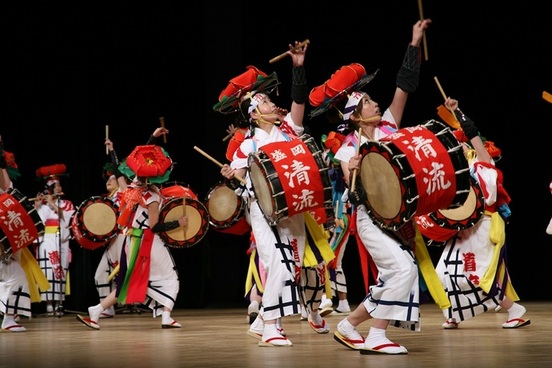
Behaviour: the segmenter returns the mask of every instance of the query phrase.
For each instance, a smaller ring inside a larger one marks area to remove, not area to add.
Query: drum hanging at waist
[[[308,135],[303,135],[299,139],[288,141],[270,143],[261,147],[257,153],[249,154],[248,163],[253,190],[263,213],[270,225],[275,225],[281,220],[297,214],[317,209],[323,207],[332,209],[332,188],[329,173],[329,169],[325,162],[321,151],[317,146],[313,138]]]
[[[193,246],[203,239],[209,228],[209,215],[207,209],[202,203],[192,198],[186,197],[173,197],[164,202],[161,208],[159,216],[160,221],[167,222],[177,220],[184,215],[188,217],[188,226],[179,228],[164,232],[160,232],[159,235],[165,244],[171,247],[178,248],[187,248]]]
[[[106,244],[117,235],[119,229],[117,224],[118,206],[108,198],[103,196],[93,196],[83,201],[77,208],[71,219],[71,224],[70,228],[73,238],[84,248],[94,250]]]
[[[238,195],[222,181],[210,188],[204,202],[209,214],[209,222],[211,226],[215,231],[237,235],[242,235],[252,230],[246,218],[247,205],[246,201]]]
[[[367,196],[366,204],[371,217],[382,227],[393,230],[399,229],[416,214],[427,214],[440,209],[447,209],[459,207],[465,202],[470,190],[470,177],[468,164],[463,152],[463,147],[454,136],[449,127],[435,120],[431,120],[421,125],[401,129],[377,142],[368,141],[359,148],[362,156],[360,177]]]
[[[6,260],[14,253],[23,248],[27,247],[38,239],[38,237],[44,234],[44,225],[32,203],[20,192],[14,188],[8,188],[5,193],[0,194],[0,261]]]

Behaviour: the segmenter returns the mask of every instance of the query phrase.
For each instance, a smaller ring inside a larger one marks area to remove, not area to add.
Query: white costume
[[[414,255],[409,246],[401,244],[397,239],[377,225],[368,214],[364,205],[358,205],[357,210],[357,231],[365,247],[378,268],[378,284],[369,286],[369,291],[363,302],[366,309],[373,318],[389,320],[391,325],[419,331],[419,298],[418,269]],[[351,138],[356,136],[356,132],[351,132],[335,155],[335,159],[345,162],[349,162],[351,158],[356,155],[357,140]],[[382,117],[382,121],[375,129],[373,138],[377,141],[397,130],[397,126],[390,112],[386,110]],[[361,136],[361,145],[368,141],[367,137]]]
[[[167,307],[172,310],[175,304],[180,285],[176,265],[167,245],[162,240],[158,234],[153,233],[153,239],[150,253],[145,256],[150,256],[149,271],[149,277],[147,283],[147,290],[145,300],[120,300],[121,303],[126,304],[137,302],[144,304],[153,310],[154,316],[161,315],[163,306]],[[151,232],[149,226],[148,209],[138,205],[137,209],[132,215],[131,225],[125,231],[126,235],[123,248],[125,259],[125,264],[129,263],[133,251],[132,247],[136,245],[140,248],[144,246],[143,242],[146,231]],[[162,204],[159,193],[148,189],[142,192],[142,196],[145,207],[154,202],[159,202],[160,209]],[[124,277],[123,271],[127,268],[122,265],[119,276]],[[143,230],[140,235],[132,232],[133,229]],[[119,262],[123,263],[122,254]],[[134,243],[137,239],[138,244]],[[119,284],[119,291],[121,287]]]
[[[244,196],[248,196],[252,231],[254,235],[258,254],[266,272],[266,281],[262,298],[263,308],[263,319],[268,320],[276,319],[285,316],[299,313],[300,308],[298,289],[298,284],[305,247],[306,232],[304,219],[304,215],[300,213],[279,221],[276,226],[270,226],[261,209],[257,200],[254,196],[251,180],[248,171],[247,180],[247,190]],[[261,129],[255,129],[253,136],[244,140],[234,154],[234,159],[231,164],[232,169],[242,169],[247,167],[249,154],[257,152],[260,148],[269,143],[289,141],[302,134],[305,128],[295,125],[289,113],[280,126],[273,126],[269,134]]]
[[[56,203],[61,214],[53,210],[46,204],[39,204],[37,211],[41,219],[45,226],[45,232],[40,241],[37,251],[37,260],[52,288],[41,293],[41,297],[43,301],[48,301],[63,302],[65,299],[67,275],[71,259],[71,251],[69,245],[71,235],[70,228],[71,218],[75,212],[75,207],[71,201],[59,198]]]

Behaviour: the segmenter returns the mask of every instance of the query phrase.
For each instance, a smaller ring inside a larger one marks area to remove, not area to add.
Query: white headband
[[[256,109],[258,105],[263,99],[267,97],[268,96],[262,93],[258,93],[252,92],[251,100],[250,105],[248,109],[248,113],[250,113]]]
[[[362,99],[364,97],[365,93],[357,91],[353,91],[355,92],[352,92],[345,106],[343,113],[343,121],[347,121],[354,110],[355,110]]]

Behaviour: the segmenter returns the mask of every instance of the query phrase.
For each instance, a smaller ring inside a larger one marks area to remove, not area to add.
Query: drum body
[[[238,195],[222,181],[210,188],[204,202],[209,214],[209,222],[211,226],[215,231],[237,235],[243,235],[252,229],[247,221],[246,215],[247,203],[242,197]]]
[[[464,155],[462,146],[455,137],[449,127],[435,120],[431,120],[421,125],[401,129],[377,142],[367,142],[359,148],[362,156],[360,177],[367,196],[366,202],[370,215],[381,227],[393,230],[399,229],[416,214],[426,214],[439,210],[459,207],[465,202],[470,191],[470,177],[468,163]]]
[[[188,248],[198,243],[206,234],[209,228],[209,215],[205,206],[196,199],[184,196],[185,197],[174,197],[170,198],[164,202],[161,208],[159,216],[163,222],[168,222],[177,220],[185,214],[188,218],[188,226],[179,228],[164,232],[160,232],[159,235],[165,244],[171,247],[178,248]]]
[[[299,139],[286,142],[274,142],[261,147],[257,153],[249,154],[248,163],[253,189],[262,211],[270,225],[275,225],[281,220],[296,214],[322,208],[332,209],[332,189],[328,167],[324,161],[322,152],[317,146],[313,138],[307,135],[302,135]]]
[[[197,200],[198,198],[197,194],[190,189],[188,185],[182,182],[178,181],[170,181],[163,183],[160,189],[161,193],[166,197],[186,197],[191,198]]]
[[[470,176],[470,190],[467,199],[460,207],[448,209],[440,209],[429,214],[429,216],[438,226],[459,231],[467,229],[473,226],[481,219],[484,214],[485,204],[485,200],[481,188],[475,179]]]
[[[119,229],[117,224],[118,206],[108,198],[103,196],[94,196],[83,201],[72,216],[70,229],[74,239],[85,249],[94,250],[106,244],[117,235]]]
[[[28,246],[37,240],[39,236],[44,234],[45,227],[33,204],[20,192],[14,188],[8,188],[5,193],[0,194],[0,261],[8,260],[11,255],[19,250]]]

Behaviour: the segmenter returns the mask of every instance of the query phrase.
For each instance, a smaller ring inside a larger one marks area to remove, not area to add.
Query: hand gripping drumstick
[[[455,112],[450,109],[448,110],[451,112],[454,123],[454,125],[451,125],[451,123],[445,120],[445,122],[446,122],[453,127],[453,128],[458,129],[460,128],[460,124],[456,118],[455,114],[453,113]],[[434,79],[445,101],[447,100],[447,97],[436,76]]]
[[[425,59],[427,62],[428,58],[427,43],[425,29],[423,32],[423,39],[424,53]],[[423,21],[424,17],[423,18],[422,0],[418,0],[418,4],[420,19],[421,20]]]
[[[223,164],[218,161],[208,154],[196,146],[194,146],[194,149],[199,152],[207,158],[209,159],[220,167],[222,168],[223,166]],[[235,178],[243,184],[245,185],[246,183],[245,179],[242,178],[238,176],[234,176]]]
[[[352,193],[353,192],[355,188],[356,179],[357,173],[357,169],[356,167],[353,171],[353,176],[351,185],[350,189]],[[361,140],[362,128],[359,128],[358,133],[358,142],[357,146],[356,155],[358,155],[360,150]]]
[[[287,54],[288,56],[287,51],[269,60],[270,65],[271,64],[284,58]],[[310,43],[309,39],[307,39],[305,40],[297,45],[298,46],[293,47],[292,50],[296,50]]]

